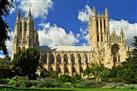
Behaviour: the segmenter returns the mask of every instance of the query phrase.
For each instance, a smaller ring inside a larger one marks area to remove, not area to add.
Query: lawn
[[[101,88],[41,88],[29,89],[25,89],[11,88],[0,88],[0,91],[137,91],[137,89],[115,89]]]

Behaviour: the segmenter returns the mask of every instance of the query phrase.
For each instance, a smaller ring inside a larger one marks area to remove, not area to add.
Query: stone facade
[[[36,30],[34,28],[34,21],[32,19],[30,9],[29,12],[28,17],[24,18],[26,17],[21,17],[20,15],[20,11],[18,11],[16,18],[16,20],[14,28],[14,35],[13,39],[12,54],[12,60],[14,56],[19,50],[21,50],[23,48],[35,48],[39,46],[38,38],[38,34]]]
[[[93,14],[90,18],[89,25],[89,45],[87,46],[38,46],[39,42],[38,41],[38,34],[36,30],[34,30],[34,22],[31,17],[31,13],[30,11],[27,18],[20,17],[20,15],[18,12],[15,25],[14,35],[13,48],[13,57],[15,53],[16,54],[19,49],[26,48],[37,48],[40,52],[40,62],[43,67],[48,71],[56,71],[59,75],[64,74],[70,75],[71,76],[76,73],[82,76],[82,71],[92,64],[93,63],[102,64],[106,67],[111,68],[118,65],[122,62],[127,58],[127,49],[125,41],[125,37],[122,27],[120,35],[117,35],[114,30],[110,35],[108,10],[106,8],[105,13],[104,11],[102,15],[97,14],[95,8],[93,8]]]
[[[97,63],[104,64],[105,66],[110,68],[117,65],[122,62],[127,58],[127,49],[125,40],[125,36],[122,28],[121,27],[121,31],[120,35],[117,35],[114,30],[110,35],[109,20],[108,11],[106,7],[105,12],[102,13],[102,15],[96,13],[95,7],[93,7],[93,14],[90,18],[89,25],[89,46],[91,46],[96,51],[97,55],[98,58]]]

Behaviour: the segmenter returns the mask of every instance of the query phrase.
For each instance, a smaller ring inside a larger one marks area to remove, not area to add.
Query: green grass
[[[137,91],[137,89],[116,89],[102,88],[41,88],[29,89],[25,88],[27,89],[12,88],[0,88],[0,91]]]

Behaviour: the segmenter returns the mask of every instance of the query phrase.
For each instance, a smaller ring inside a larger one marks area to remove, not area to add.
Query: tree
[[[5,20],[3,20],[3,16],[7,16],[8,15],[11,8],[13,8],[13,0],[8,1],[10,0],[0,0],[0,50],[3,50],[3,52],[5,55],[9,55],[8,54],[6,46],[6,40],[9,39],[10,39],[8,35],[9,27]]]
[[[15,76],[15,74],[11,66],[11,63],[8,57],[3,57],[5,58],[0,58],[0,78],[6,78]]]
[[[97,80],[102,80],[108,78],[110,75],[110,69],[109,69],[105,67],[103,66],[105,65],[92,64],[91,67],[85,68],[87,69],[83,71],[83,74],[88,76],[88,79],[90,75]]]
[[[83,72],[84,75],[87,76],[88,80],[89,78],[89,77],[92,71],[88,66]]]
[[[134,48],[131,54],[131,56],[129,56],[129,57],[126,61],[122,63],[122,66],[117,66],[119,67],[117,71],[117,78],[119,78],[125,81],[133,83],[137,83],[137,36],[135,36],[134,39],[134,43],[133,44]]]
[[[40,66],[37,68],[36,74],[38,75],[38,76],[43,78],[48,77],[50,76],[50,72],[48,71],[44,68]]]
[[[37,50],[30,48],[26,49],[22,49],[24,50],[18,52],[14,57],[13,62],[14,68],[17,73],[17,75],[26,76],[26,74],[29,78],[30,79],[35,79],[36,75],[35,73],[37,68],[39,64],[39,52]]]
[[[134,39],[134,44],[133,42],[134,49],[133,50],[133,54],[132,54],[135,59],[137,60],[137,36],[135,36]]]

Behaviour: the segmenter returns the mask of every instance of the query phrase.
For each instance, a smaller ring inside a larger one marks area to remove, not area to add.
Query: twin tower
[[[29,9],[28,17],[21,17],[20,15],[20,11],[17,12],[16,20],[14,28],[14,35],[13,40],[12,55],[12,59],[14,55],[20,50],[24,48],[35,48],[39,46],[38,38],[38,34],[36,30],[34,28],[34,22],[31,15],[31,11]]]
[[[89,42],[89,46],[86,47],[94,48],[92,52],[94,56],[94,60],[98,62],[97,63],[103,64],[107,67],[111,68],[113,66],[117,65],[122,62],[127,58],[127,49],[124,36],[125,37],[122,27],[121,30],[120,35],[117,35],[114,30],[110,35],[109,20],[108,11],[106,7],[105,11],[101,15],[96,13],[96,11],[95,7],[92,9],[93,13],[90,17],[89,22]],[[20,16],[20,12],[18,11],[16,18],[16,22],[14,28],[14,34],[12,52],[12,57],[20,50],[24,48],[35,48],[40,47],[39,45],[38,38],[38,34],[36,30],[34,28],[34,22],[32,18],[30,10],[27,17],[22,17]],[[62,47],[62,51],[66,52],[66,54],[69,52],[73,53],[76,55],[76,59],[78,57],[76,53],[81,53],[81,51],[64,51]],[[92,56],[90,55],[88,59],[89,59],[89,62],[92,62],[93,59],[91,58]],[[92,51],[90,49],[89,52],[87,52],[83,51],[82,53],[89,55],[88,53]],[[72,50],[74,50],[75,47],[74,46]],[[80,48],[85,48],[84,46]],[[45,52],[45,54],[48,53],[48,52]],[[50,52],[51,54],[52,52],[52,51]],[[50,59],[51,61],[53,60],[51,59]],[[59,48],[58,46],[57,48]],[[43,48],[42,50],[44,50]],[[44,60],[46,60],[45,58]],[[69,54],[68,55],[69,57]]]
[[[114,30],[110,36],[109,20],[108,11],[106,7],[105,12],[102,13],[102,15],[96,13],[96,10],[94,6],[92,12],[93,10],[93,13],[91,17],[90,16],[89,27],[89,38],[90,42],[89,40],[89,45],[93,47],[94,48],[99,48],[99,49],[103,47],[104,43],[109,42],[116,42],[114,43],[120,42],[124,42],[124,35],[123,30],[121,27],[121,32],[119,36],[118,36],[115,32]]]

